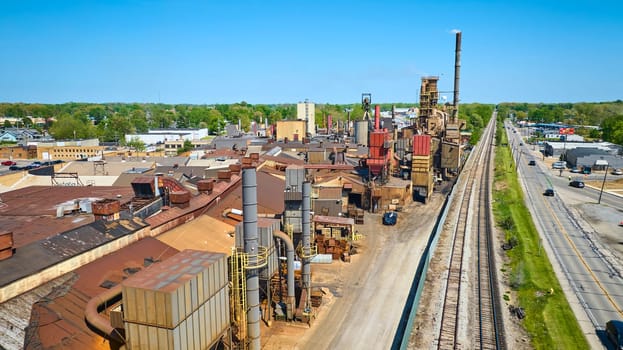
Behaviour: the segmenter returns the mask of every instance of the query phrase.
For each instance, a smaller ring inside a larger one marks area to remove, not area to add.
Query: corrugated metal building
[[[139,349],[207,349],[221,340],[226,334],[230,324],[228,276],[226,254],[191,250],[185,250],[163,262],[153,265],[122,282],[123,304],[123,316],[128,350]]]

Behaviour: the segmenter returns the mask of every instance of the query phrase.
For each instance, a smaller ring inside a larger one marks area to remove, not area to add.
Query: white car
[[[619,169],[613,169],[611,173],[614,175],[623,175],[623,170]]]

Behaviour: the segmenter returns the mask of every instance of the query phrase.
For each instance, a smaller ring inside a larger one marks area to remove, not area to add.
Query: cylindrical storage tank
[[[98,215],[110,215],[120,211],[120,202],[115,199],[102,199],[92,203],[92,208],[93,214]]]
[[[197,183],[197,188],[200,193],[202,193],[206,192],[209,194],[211,194],[213,190],[214,185],[214,181],[212,179],[208,179],[206,180],[199,180]]]
[[[355,121],[355,137],[356,143],[365,146],[369,145],[368,144],[369,122],[365,120]]]
[[[189,202],[191,196],[189,191],[171,191],[170,194],[170,200],[172,204],[184,204]]]

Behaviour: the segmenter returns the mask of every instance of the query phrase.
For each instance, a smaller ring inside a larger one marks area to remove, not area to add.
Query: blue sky
[[[439,75],[441,91],[451,91],[453,82],[455,29],[463,31],[460,101],[468,103],[612,101],[623,97],[623,1],[419,1],[270,1],[56,1],[2,0],[0,4],[0,102],[150,102],[203,104],[240,102],[259,103],[293,103],[306,99],[319,103],[359,103],[362,91],[372,93],[373,102],[416,102],[422,75]]]

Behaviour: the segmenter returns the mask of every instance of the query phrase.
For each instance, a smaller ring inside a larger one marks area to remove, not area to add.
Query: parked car
[[[552,164],[552,168],[555,169],[565,169],[566,165],[566,162],[562,161],[557,161]]]
[[[395,225],[397,222],[397,212],[393,211],[389,211],[389,212],[384,213],[383,218],[383,224],[386,225]]]
[[[536,165],[536,161],[534,160],[530,160],[528,164],[530,166],[534,166]]]
[[[576,167],[572,167],[570,170],[571,173],[580,173],[580,169]]]
[[[611,320],[606,323],[606,333],[611,342],[615,345],[615,349],[619,350],[623,348],[623,321],[617,320]]]
[[[570,182],[569,181],[569,186],[570,186],[578,188],[584,188],[585,186],[584,182],[579,180],[574,180]]]
[[[16,165],[17,163],[11,160],[7,160],[0,163],[0,164],[5,166],[9,166]]]
[[[545,196],[554,196],[555,194],[554,190],[550,188],[549,188],[545,190],[543,194]]]
[[[22,167],[15,165],[13,165],[9,167],[9,170],[22,170]]]
[[[611,174],[614,175],[623,175],[623,170],[617,168],[617,169],[612,170]]]
[[[592,170],[590,166],[584,166],[582,169],[582,174],[591,174]]]

